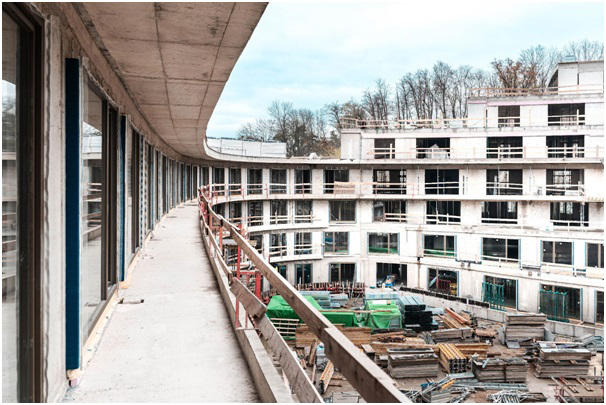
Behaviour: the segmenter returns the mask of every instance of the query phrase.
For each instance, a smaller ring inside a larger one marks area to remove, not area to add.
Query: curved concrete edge
[[[233,329],[245,359],[248,365],[260,398],[263,403],[291,403],[295,402],[292,395],[286,386],[283,379],[279,374],[273,363],[273,360],[265,348],[257,332],[253,329],[240,329],[234,328],[233,323],[230,321],[230,325]],[[202,234],[202,239],[222,297],[230,318],[233,322],[235,318],[235,297],[229,289],[229,284],[227,278],[221,271],[217,262],[210,252],[209,242],[204,234],[204,229],[202,224],[199,220],[200,230]],[[240,312],[241,317],[244,311]]]

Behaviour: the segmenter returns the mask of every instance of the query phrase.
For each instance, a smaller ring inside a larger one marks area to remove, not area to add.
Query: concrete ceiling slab
[[[179,153],[192,158],[210,158],[203,152],[207,125],[232,70],[253,32],[268,3],[161,3],[82,3],[77,9],[96,44],[102,50],[154,131]]]

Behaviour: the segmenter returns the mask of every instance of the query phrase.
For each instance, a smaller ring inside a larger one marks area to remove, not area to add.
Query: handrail
[[[216,214],[210,204],[203,188],[199,193],[199,200],[201,212],[201,220],[205,223],[211,221],[227,231],[246,256],[286,301],[313,333],[324,343],[327,356],[346,378],[349,382],[367,402],[410,402],[410,400],[396,388],[392,379],[377,365],[366,356],[334,325],[329,321],[286,280],[278,273],[274,267],[251,246],[236,227],[220,215]]]
[[[471,97],[480,97],[509,96],[532,95],[563,94],[573,94],[593,92],[604,92],[604,84],[582,84],[562,86],[538,88],[510,88],[488,87],[471,88],[470,93]]]

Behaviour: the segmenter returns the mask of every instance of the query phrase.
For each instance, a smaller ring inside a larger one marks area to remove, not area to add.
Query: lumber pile
[[[431,310],[428,310],[425,304],[414,296],[399,296],[397,301],[402,317],[402,322],[404,327],[415,331],[416,332],[426,331],[438,329],[438,324],[433,319],[433,314]]]
[[[470,320],[458,314],[450,308],[444,308],[445,312],[443,316],[442,315],[442,320],[444,324],[447,328],[454,329],[459,329],[467,327],[471,325]]]
[[[539,356],[534,358],[535,374],[538,378],[546,378],[557,377],[572,378],[588,375],[591,357],[591,352],[583,348],[566,348],[550,347],[549,343],[539,347]]]
[[[544,329],[546,321],[546,316],[543,314],[533,314],[531,313],[517,314],[507,313],[507,323],[505,331],[506,341],[515,342],[521,342],[534,340],[540,340],[544,339]]]
[[[488,357],[488,352],[491,347],[491,345],[487,343],[454,343],[455,347],[468,359],[475,355],[479,358],[484,358]]]
[[[477,359],[472,360],[472,371],[477,380],[481,382],[525,383],[528,367],[528,363],[524,360],[520,358],[490,358],[485,360]]]
[[[404,349],[400,350],[396,353],[388,353],[387,367],[389,375],[394,378],[410,378],[433,377],[437,377],[438,373],[438,358],[431,348],[418,348],[414,349]]]
[[[392,343],[388,343],[372,341],[371,345],[377,355],[383,355],[387,354],[388,349],[394,349],[398,348],[402,349],[409,348],[426,348],[428,347],[437,349],[436,345],[430,345],[426,343],[423,339],[417,338],[406,338],[405,342]]]
[[[462,328],[452,329],[447,329],[435,330],[431,332],[431,336],[435,343],[443,342],[448,342],[459,341],[473,338],[473,330],[467,326]]]
[[[416,333],[406,330],[395,332],[377,333],[375,328],[375,332],[372,336],[373,341],[388,343],[388,342],[401,343],[405,342],[410,336],[415,337]]]
[[[340,325],[336,325],[339,330],[359,348],[363,344],[369,344],[371,341],[371,329],[366,327],[347,327]],[[311,345],[314,340],[318,339],[314,333],[310,331],[308,325],[302,324],[297,326],[295,333],[295,345],[298,347],[306,347]]]
[[[442,343],[437,345],[439,352],[439,361],[442,367],[446,372],[450,374],[457,373],[462,373],[466,371],[467,364],[467,360],[465,356],[458,350],[454,344]]]
[[[320,382],[320,393],[323,394],[325,393],[327,389],[334,374],[334,367],[333,363],[329,361],[323,371],[320,377],[319,384]]]

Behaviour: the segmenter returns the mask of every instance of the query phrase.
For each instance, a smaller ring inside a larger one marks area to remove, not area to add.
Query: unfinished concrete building
[[[361,396],[370,401],[409,401],[386,374],[296,292],[296,286],[326,283],[373,286],[389,284],[425,297],[428,304],[463,309],[474,301],[489,303],[474,310],[479,317],[503,322],[506,312],[545,313],[549,332],[574,337],[588,334],[603,336],[604,309],[603,62],[560,62],[547,89],[478,89],[468,102],[469,118],[449,120],[344,121],[340,158],[286,157],[283,145],[206,141],[206,127],[231,71],[265,10],[266,3],[3,3],[3,158],[2,181],[3,231],[3,402],[60,401],[71,385],[66,401],[123,401],[128,391],[134,401],[234,401],[318,402],[322,399],[266,316],[259,297],[276,288],[326,346],[326,353]],[[245,257],[249,267],[240,275],[227,269]],[[179,365],[179,376],[163,371],[169,364]]]

